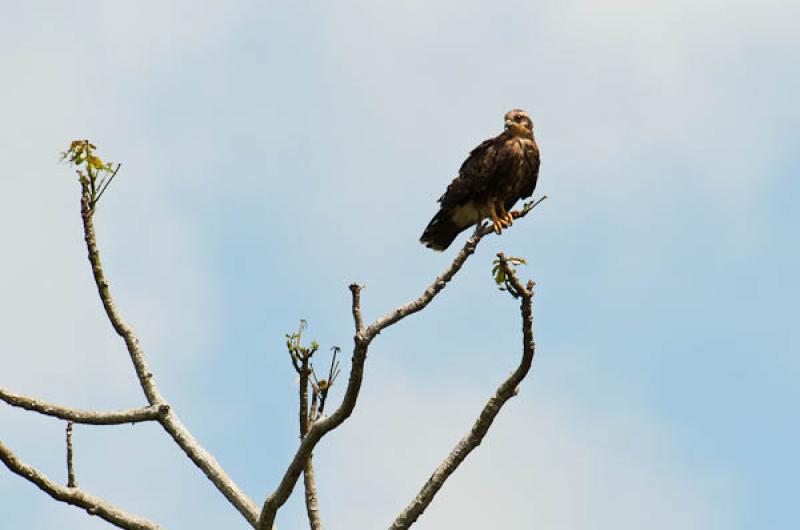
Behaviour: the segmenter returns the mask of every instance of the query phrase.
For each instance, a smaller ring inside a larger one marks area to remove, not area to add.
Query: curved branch
[[[94,210],[90,206],[90,191],[85,180],[82,185],[81,213],[84,229],[84,237],[95,283],[104,309],[115,331],[124,341],[134,366],[138,380],[150,405],[160,404],[164,402],[158,391],[154,382],[139,341],[131,327],[123,320],[118,311],[111,295],[108,282],[105,277],[96,240],[96,236],[93,221]]]
[[[95,283],[104,309],[115,331],[124,340],[141,387],[150,405],[160,407],[169,404],[157,389],[153,375],[148,366],[138,338],[131,327],[122,319],[113,300],[102,266],[93,221],[94,210],[91,208],[89,184],[84,180],[82,184],[81,213],[84,229],[84,237]],[[215,458],[204,449],[180,420],[175,412],[171,408],[157,420],[182,450],[236,509],[240,512],[251,525],[255,526],[259,512],[255,504],[227,474]]]
[[[437,468],[414,499],[398,516],[389,530],[406,530],[413,524],[429,505],[444,483],[473,450],[480,444],[503,406],[518,392],[518,386],[527,375],[531,367],[535,351],[532,310],[533,281],[524,286],[519,281],[502,254],[498,254],[502,266],[521,300],[521,310],[523,333],[523,354],[519,365],[514,371],[499,387],[483,408],[468,434],[464,436],[443,462]]]
[[[81,508],[91,515],[95,515],[120,528],[131,530],[160,530],[160,526],[155,523],[128,513],[108,502],[92,495],[78,488],[65,487],[53,481],[36,469],[19,460],[14,453],[0,441],[0,459],[11,471],[32,483],[56,500]]]
[[[168,412],[169,406],[165,404],[118,411],[96,411],[71,408],[47,402],[26,396],[16,394],[0,387],[0,399],[10,405],[49,416],[77,423],[97,425],[110,425],[141,422],[158,420]]]

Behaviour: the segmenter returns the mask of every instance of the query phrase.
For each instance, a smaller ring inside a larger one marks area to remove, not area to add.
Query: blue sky
[[[499,250],[529,259],[523,274],[537,280],[535,304],[537,355],[533,372],[480,447],[446,486],[417,528],[704,529],[796,528],[800,390],[795,306],[800,292],[797,238],[800,42],[795,26],[800,9],[789,1],[560,2],[410,2],[169,2],[28,2],[8,8],[0,27],[2,180],[7,198],[0,213],[5,251],[0,269],[2,386],[74,406],[105,409],[142,404],[127,356],[105,320],[93,290],[80,234],[77,181],[56,156],[73,138],[92,138],[107,159],[124,163],[96,218],[106,269],[122,312],[139,333],[163,392],[196,435],[258,502],[274,487],[296,444],[295,377],[283,348],[283,334],[307,318],[310,338],[350,348],[349,282],[364,283],[363,308],[369,320],[418,295],[455,253],[435,254],[416,243],[439,196],[472,146],[501,130],[503,112],[518,106],[531,112],[543,158],[538,192],[550,195],[537,212],[499,238],[487,238],[454,283],[424,312],[383,333],[372,346],[361,402],[350,422],[324,440],[317,453],[322,515],[329,528],[386,528],[457,439],[521,353],[516,304],[496,290],[488,273]],[[169,528],[237,528],[244,523],[155,425],[75,429],[79,484]],[[101,529],[106,524],[49,498],[8,471],[0,470],[1,529]],[[0,407],[0,440],[55,478],[63,476],[63,424]],[[302,502],[296,494],[277,519],[281,530],[304,528]]]

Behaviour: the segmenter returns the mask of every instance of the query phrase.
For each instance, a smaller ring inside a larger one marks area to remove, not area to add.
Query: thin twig
[[[337,346],[333,346],[331,349],[333,353],[329,369],[328,377],[326,380],[318,381],[315,374],[314,375],[316,387],[316,391],[319,395],[319,410],[315,413],[312,411],[311,417],[316,420],[322,417],[329,392],[331,388],[334,384],[340,372],[337,356],[341,349]]]
[[[524,217],[539,204],[548,198],[547,194],[543,196],[536,200],[532,200],[524,205],[521,211],[514,211],[510,212],[515,220],[516,219]]]
[[[523,333],[523,351],[520,363],[514,371],[499,387],[483,408],[471,429],[461,440],[434,472],[411,503],[399,514],[389,530],[406,530],[413,524],[429,505],[448,478],[466,458],[482,441],[501,409],[509,399],[517,394],[519,385],[528,373],[531,367],[535,351],[535,345],[533,333],[532,300],[534,283],[529,281],[525,287],[521,284],[502,254],[498,254],[502,266],[521,299],[521,310]]]
[[[97,516],[118,527],[128,530],[160,530],[160,526],[153,522],[128,513],[108,502],[92,495],[79,488],[63,486],[52,480],[36,469],[20,460],[10,449],[0,442],[0,460],[7,466],[9,470],[30,482],[56,500],[82,508],[89,514]]]
[[[73,442],[72,438],[73,432],[73,422],[68,420],[66,427],[67,470],[67,474],[68,478],[67,483],[67,488],[76,488],[77,486],[73,462]]]
[[[151,421],[157,420],[169,411],[169,406],[165,404],[118,411],[98,411],[75,409],[47,402],[30,397],[16,394],[0,386],[0,399],[10,405],[46,415],[77,423],[99,425],[110,425]]]
[[[302,439],[308,431],[309,416],[308,403],[308,386],[310,371],[308,367],[309,361],[307,357],[300,358],[301,364],[299,371],[298,369],[299,379],[299,426],[300,438]]]
[[[310,406],[309,411],[309,421],[312,422],[317,420],[318,414],[319,397],[320,393],[318,383],[311,384],[312,390],[312,397]]]
[[[106,190],[111,183],[121,167],[121,163],[118,163],[117,166],[111,175],[105,183],[105,186],[101,181],[101,188],[98,194],[94,199],[93,203],[93,207],[95,207]]]

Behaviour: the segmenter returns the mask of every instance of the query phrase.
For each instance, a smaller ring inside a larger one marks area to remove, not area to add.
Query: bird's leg
[[[504,225],[502,221],[497,214],[496,209],[496,201],[490,200],[487,204],[487,208],[495,233],[501,234]]]
[[[514,218],[512,214],[507,211],[505,207],[503,202],[499,201],[497,203],[500,214],[499,216],[505,227],[510,227],[513,223]]]

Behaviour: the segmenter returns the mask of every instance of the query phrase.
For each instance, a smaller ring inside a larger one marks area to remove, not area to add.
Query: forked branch
[[[91,188],[84,178],[81,182],[82,187],[81,212],[84,228],[84,236],[94,279],[103,307],[114,329],[123,340],[131,358],[140,385],[149,404],[157,407],[168,406],[166,413],[158,418],[160,424],[190,459],[245,518],[251,525],[255,525],[258,515],[258,510],[255,504],[236,484],[225,472],[215,458],[204,449],[184,425],[159,391],[152,373],[149,368],[138,338],[131,327],[123,320],[117,309],[110,292],[109,285],[104,273],[97,244],[93,220],[94,211],[91,205]]]
[[[27,480],[35,485],[54,499],[82,508],[89,514],[97,516],[118,527],[128,530],[160,530],[160,526],[153,522],[128,513],[108,502],[92,495],[77,487],[64,486],[55,482],[33,467],[19,460],[13,452],[0,441],[0,459],[11,471]]]
[[[350,415],[355,405],[363,377],[363,368],[366,357],[368,344],[357,333],[356,337],[350,375],[342,403],[331,415],[314,422],[302,440],[280,483],[274,492],[265,499],[257,525],[258,530],[272,530],[277,511],[288,499],[296,483],[316,445],[323,436],[343,423]],[[360,314],[360,286],[354,284],[350,286],[353,302],[353,315]]]
[[[113,299],[103,269],[97,244],[93,218],[98,201],[120,168],[103,162],[94,152],[95,147],[87,140],[76,140],[62,157],[77,166],[81,190],[80,210],[83,223],[84,237],[94,280],[102,305],[113,328],[124,341],[140,384],[149,406],[121,411],[104,412],[75,409],[16,394],[0,387],[0,400],[16,407],[70,421],[67,433],[69,486],[75,485],[72,461],[71,422],[101,425],[157,421],[183,451],[251,525],[255,526],[259,514],[256,505],[230,478],[215,459],[199,443],[182,423],[169,404],[159,392],[139,341],[132,328],[121,318]],[[11,470],[32,482],[56,499],[82,508],[124,528],[159,528],[155,524],[126,514],[115,506],[91,496],[76,487],[64,488],[54,483],[33,468],[24,464],[7,448],[2,446],[2,460]]]
[[[301,341],[303,332],[307,323],[301,319],[300,327],[295,334],[287,335],[287,345],[293,366],[298,375],[299,391],[298,399],[299,425],[299,433],[301,441],[306,435],[311,425],[317,416],[317,409],[320,397],[319,383],[316,379],[312,363],[312,357],[318,351],[319,345],[313,341],[310,346],[302,346]],[[311,530],[322,530],[322,523],[319,511],[317,491],[313,463],[313,454],[309,454],[303,468],[306,508],[309,523]],[[312,391],[311,405],[309,405],[309,387]]]

